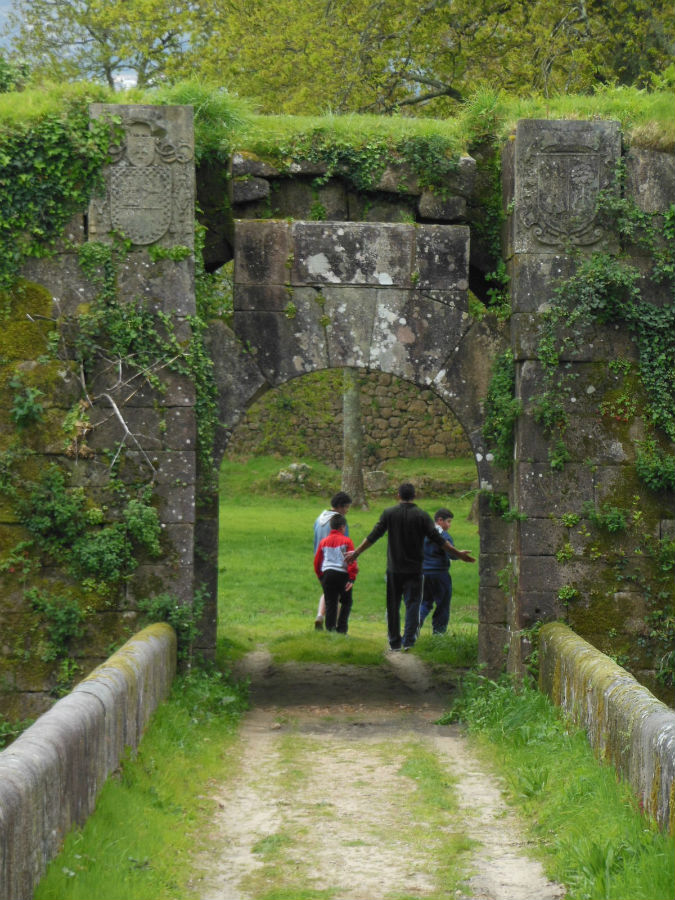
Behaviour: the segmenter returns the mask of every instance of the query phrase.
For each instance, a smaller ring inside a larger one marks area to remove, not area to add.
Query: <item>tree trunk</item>
[[[342,489],[351,495],[353,504],[362,509],[367,509],[368,505],[366,501],[363,474],[363,438],[360,401],[360,387],[358,371],[352,368],[344,368],[343,373],[343,454]]]

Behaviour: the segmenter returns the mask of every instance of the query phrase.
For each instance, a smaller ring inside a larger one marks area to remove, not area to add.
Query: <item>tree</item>
[[[14,54],[30,63],[35,73],[54,79],[88,79],[104,81],[113,89],[116,78],[125,74],[132,76],[141,88],[157,82],[170,65],[177,65],[184,49],[185,35],[189,19],[189,9],[172,0],[14,0],[13,11],[9,18],[11,44]]]
[[[208,77],[221,78],[228,87],[257,100],[262,112],[309,113],[332,111],[390,112],[402,108],[421,114],[445,115],[479,87],[497,85],[513,93],[589,92],[599,83],[649,85],[652,73],[660,73],[669,65],[675,44],[675,21],[665,0],[556,0],[452,0],[342,0],[277,0],[272,13],[266,0],[201,0],[202,23],[192,30],[192,65]]]
[[[512,93],[584,93],[603,83],[648,86],[670,66],[675,48],[675,19],[667,0],[483,0],[299,0],[193,0],[185,5],[176,0],[14,0],[12,48],[37,71],[58,78],[97,78],[112,85],[117,75],[132,70],[142,87],[163,80],[198,76],[255,100],[263,113],[386,112],[402,110],[421,115],[445,116],[480,87],[498,86]]]
[[[0,93],[10,92],[20,90],[28,77],[28,66],[24,64],[14,64],[9,62],[2,56],[0,56]]]
[[[358,507],[364,509],[368,508],[365,493],[363,473],[363,437],[360,400],[360,384],[358,371],[352,368],[344,368],[343,373],[343,454],[342,489],[351,495],[353,504]]]

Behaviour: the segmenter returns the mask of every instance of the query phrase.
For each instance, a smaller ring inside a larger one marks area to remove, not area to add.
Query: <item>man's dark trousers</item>
[[[423,578],[421,574],[400,573],[387,571],[387,615],[388,635],[390,648],[395,650],[404,647],[410,647],[414,645],[419,631],[419,609],[422,596]],[[400,606],[402,598],[405,605],[405,622],[402,643],[401,638]]]

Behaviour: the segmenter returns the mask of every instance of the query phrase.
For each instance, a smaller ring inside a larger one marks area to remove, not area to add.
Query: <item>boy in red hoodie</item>
[[[323,588],[326,605],[325,626],[327,631],[335,631],[346,634],[348,630],[348,620],[352,605],[352,587],[358,571],[355,561],[348,564],[345,561],[345,554],[354,549],[353,541],[345,534],[347,523],[345,517],[336,513],[330,520],[331,532],[320,541],[314,560],[314,568]],[[340,611],[338,616],[338,604],[340,604]]]

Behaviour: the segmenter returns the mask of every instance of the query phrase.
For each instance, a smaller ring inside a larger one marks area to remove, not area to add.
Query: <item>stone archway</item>
[[[434,391],[450,408],[463,427],[472,448],[481,488],[508,491],[506,476],[494,468],[482,442],[483,400],[487,392],[492,360],[507,346],[506,332],[495,323],[477,323],[468,312],[469,228],[460,226],[249,220],[238,222],[235,231],[235,263],[234,332],[221,325],[210,334],[209,342],[219,384],[221,433],[219,458],[244,411],[264,392],[298,376],[323,369],[350,367],[385,372]],[[508,564],[509,526],[493,512],[488,502],[480,502],[481,548],[479,602],[479,654],[493,671],[502,666],[507,624],[506,602],[496,574]],[[213,525],[202,534],[215,534]]]

